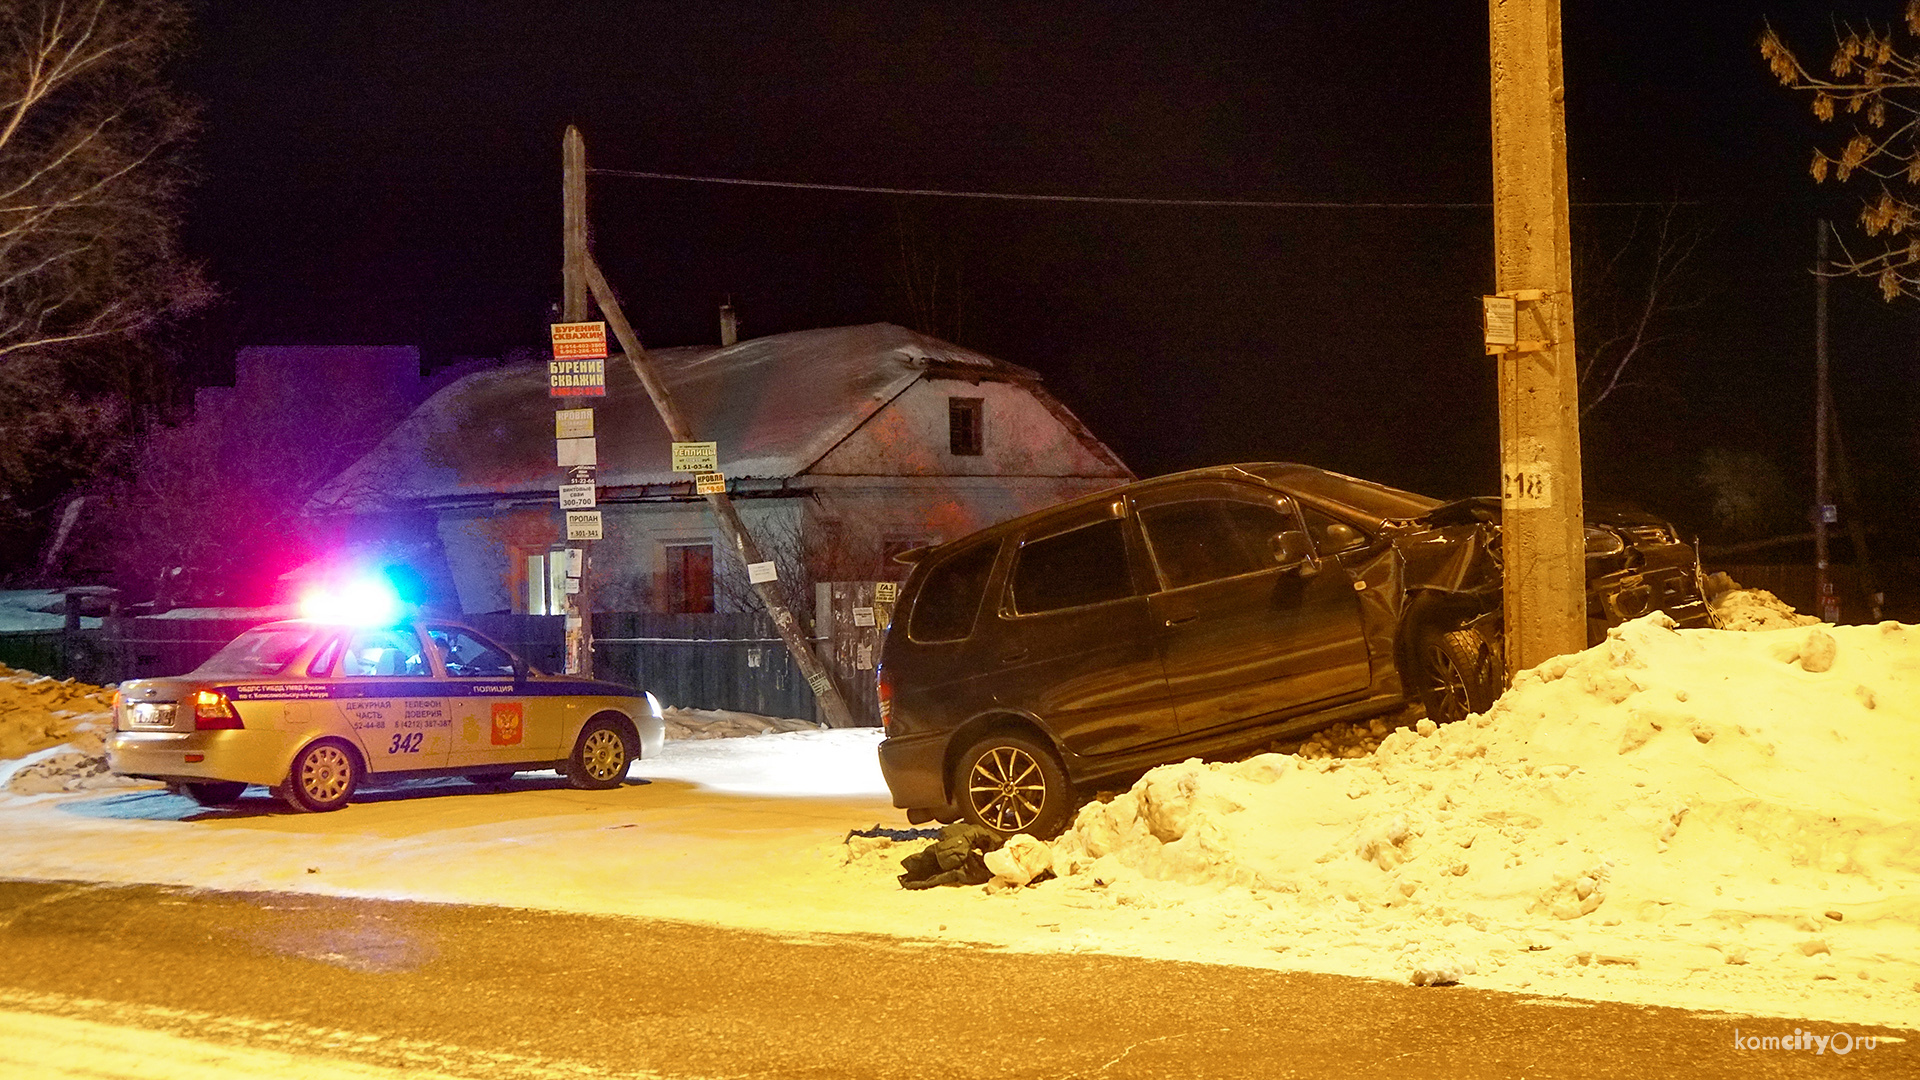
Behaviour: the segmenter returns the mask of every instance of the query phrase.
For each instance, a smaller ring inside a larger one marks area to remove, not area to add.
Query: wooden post
[[[586,203],[586,163],[583,137],[576,126],[568,125],[563,140],[563,322],[584,322],[588,314],[588,290],[584,268],[589,257]],[[565,666],[568,673],[593,678],[591,541],[569,541],[569,545],[578,544],[581,553],[578,591],[565,595]],[[564,398],[560,407],[569,407]]]
[[[1829,222],[1824,219],[1818,221],[1815,276],[1816,290],[1816,343],[1815,431],[1814,444],[1815,498],[1813,512],[1816,600],[1819,618],[1830,624],[1839,623],[1839,606],[1831,578],[1828,535],[1829,477],[1828,463],[1830,403],[1828,333]]]
[[[696,442],[693,431],[679,413],[596,262],[589,253],[582,258],[586,281],[593,297],[653,403],[673,442]],[[829,727],[853,727],[852,714],[780,593],[777,581],[755,582],[752,587],[771,616],[782,639],[813,692]],[[728,495],[723,492],[705,496],[723,535],[745,565],[761,563],[765,557],[739,517]]]
[[[1542,344],[1534,351],[1511,350],[1500,354],[1498,383],[1501,438],[1505,648],[1508,673],[1513,673],[1586,646],[1584,525],[1566,166],[1559,0],[1490,0],[1494,225],[1497,292],[1519,296],[1517,337]]]

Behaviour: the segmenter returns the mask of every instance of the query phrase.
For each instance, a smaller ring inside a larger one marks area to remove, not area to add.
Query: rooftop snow
[[[681,347],[648,351],[696,440],[717,442],[720,470],[731,479],[797,477],[932,366],[955,365],[1032,377],[1019,367],[888,323],[795,332],[744,341],[730,347]],[[419,500],[525,492],[551,493],[557,479],[553,411],[569,400],[549,398],[545,364],[537,363],[489,369],[461,378],[429,399],[365,457],[322,488],[309,505],[318,510],[364,512]],[[599,486],[617,488],[685,482],[691,477],[670,471],[670,438],[632,367],[618,353],[607,361],[607,396],[572,399],[573,406],[595,408]]]

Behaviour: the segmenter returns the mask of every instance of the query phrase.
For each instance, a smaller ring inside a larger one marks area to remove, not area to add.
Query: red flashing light
[[[216,691],[201,690],[196,693],[194,701],[195,730],[220,730],[243,729],[244,725],[226,696]]]
[[[892,706],[891,705],[891,680],[883,667],[877,674],[877,691],[879,714],[882,724],[883,731],[890,728]]]
[[[204,753],[189,753],[184,755],[184,761],[187,763],[202,763],[205,759]]]

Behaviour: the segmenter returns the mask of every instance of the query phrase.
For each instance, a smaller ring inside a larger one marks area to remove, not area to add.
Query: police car
[[[206,805],[232,804],[250,784],[264,785],[296,811],[340,810],[364,781],[460,775],[477,783],[495,783],[523,770],[557,769],[580,789],[618,787],[634,760],[660,754],[665,729],[658,699],[618,684],[542,673],[475,629],[439,619],[404,618],[367,622],[303,619],[269,623],[246,631],[187,676],[126,681],[116,694],[114,734],[109,745],[109,767],[118,775],[158,780]]]

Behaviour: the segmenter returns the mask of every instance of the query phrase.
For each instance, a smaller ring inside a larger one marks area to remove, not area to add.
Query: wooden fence
[[[594,614],[595,665],[598,676],[653,692],[665,706],[736,711],[811,720],[819,719],[814,698],[766,616],[757,614],[703,614],[601,613]],[[106,685],[133,678],[181,674],[196,667],[254,622],[139,617],[103,619],[99,628],[0,633],[0,662],[10,667]],[[563,664],[563,616],[477,615],[459,619],[497,639],[545,671],[558,671]],[[858,677],[842,688],[851,697],[872,698],[871,687],[861,696]]]

